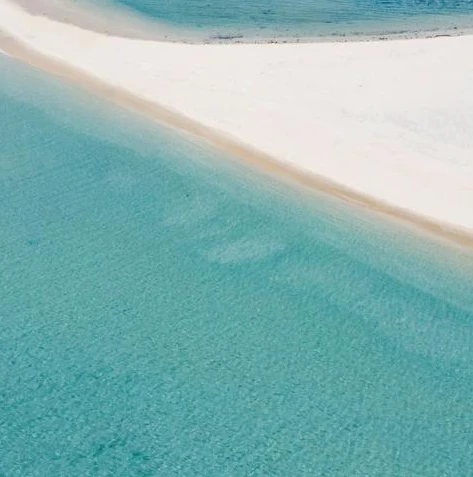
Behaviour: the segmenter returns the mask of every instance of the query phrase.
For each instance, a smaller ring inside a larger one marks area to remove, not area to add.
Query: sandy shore
[[[168,124],[200,136],[259,166],[317,188],[390,215],[408,220],[423,228],[462,243],[473,244],[473,62],[467,61],[473,46],[473,36],[419,40],[402,40],[378,42],[259,45],[189,45],[121,38],[89,31],[27,12],[9,0],[0,0],[0,47],[9,54],[56,74],[67,77],[116,101]]]
[[[112,8],[107,8],[102,5],[94,4],[92,9],[85,2],[78,5],[74,0],[14,0],[14,2],[32,14],[46,16],[54,20],[71,24],[78,27],[95,32],[127,38],[194,44],[213,43],[229,44],[246,43],[295,43],[334,42],[383,40],[387,38],[385,33],[379,31],[372,25],[366,33],[351,33],[347,24],[347,32],[332,33],[333,24],[325,30],[319,25],[318,36],[312,37],[292,35],[287,37],[282,34],[266,37],[264,29],[247,36],[215,27],[214,29],[206,28],[204,33],[176,25],[171,27],[156,20],[147,21],[130,9],[120,8],[116,5]],[[393,24],[384,24],[390,29],[389,39],[433,38],[439,36],[458,36],[466,34],[473,34],[471,19],[466,16],[464,20],[458,16],[450,16],[444,14],[441,28],[434,22],[425,17],[421,20],[422,29],[415,30],[415,23],[406,31],[407,25]]]

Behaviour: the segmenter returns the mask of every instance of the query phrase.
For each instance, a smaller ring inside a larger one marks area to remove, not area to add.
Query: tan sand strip
[[[67,80],[124,107],[128,108],[160,123],[194,135],[207,141],[214,146],[228,152],[261,171],[310,189],[325,193],[395,220],[415,229],[428,233],[433,238],[441,238],[452,244],[473,248],[473,236],[467,232],[386,204],[312,173],[297,170],[280,162],[274,158],[187,117],[155,103],[138,97],[122,89],[105,83],[61,62],[37,53],[21,42],[4,35],[0,39],[0,48],[10,55],[34,67]]]

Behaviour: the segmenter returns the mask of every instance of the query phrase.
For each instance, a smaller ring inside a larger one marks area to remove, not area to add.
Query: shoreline
[[[292,44],[325,43],[364,42],[418,39],[428,39],[442,37],[455,37],[473,34],[473,12],[468,26],[455,25],[445,28],[434,26],[430,28],[413,30],[396,28],[386,33],[375,32],[369,33],[342,32],[336,33],[321,33],[317,35],[286,36],[282,35],[272,36],[253,36],[245,37],[239,34],[219,33],[217,28],[211,36],[203,36],[195,31],[185,29],[184,27],[172,26],[158,20],[146,20],[136,13],[110,7],[93,6],[95,13],[90,13],[85,7],[63,1],[59,4],[54,0],[13,0],[16,4],[29,13],[35,16],[44,16],[53,20],[97,33],[124,38],[192,45],[227,45]],[[101,15],[106,15],[107,20],[101,20]],[[155,28],[163,32],[157,34]],[[194,34],[196,39],[191,39]]]
[[[153,102],[142,99],[126,91],[92,77],[61,62],[41,55],[15,39],[0,36],[0,50],[14,58],[55,76],[62,78],[107,100],[140,114],[165,126],[187,133],[204,140],[214,147],[231,154],[259,171],[293,184],[337,198],[356,207],[362,207],[366,210],[398,222],[402,225],[426,233],[433,239],[442,239],[453,245],[473,249],[473,233],[410,212],[383,202],[336,183],[327,178],[291,167],[268,155],[185,116]]]
[[[468,77],[473,75],[461,54],[473,47],[473,37],[443,38],[433,40],[344,43],[241,45],[186,45],[126,39],[94,33],[44,17],[32,16],[8,0],[0,0],[0,10],[6,11],[3,27],[0,19],[0,46],[7,54],[44,71],[63,78],[108,100],[133,110],[166,126],[191,134],[271,175],[332,196],[399,221],[462,246],[473,248],[473,222],[468,204],[473,203],[473,144],[468,134],[473,95],[447,97],[450,76],[433,77],[419,59],[442,74],[448,68],[437,58],[440,52],[449,60],[454,52],[457,56],[452,78],[464,80],[463,91],[470,91]],[[427,111],[426,121],[440,113],[440,128],[412,133],[425,122],[423,116],[411,125],[402,124],[420,111],[406,107],[425,93],[426,80],[435,86],[423,99],[439,101],[440,110]],[[394,126],[380,115],[392,114],[400,104],[401,115]],[[398,86],[403,74],[417,80],[417,87]],[[439,131],[447,141],[436,143],[431,141]],[[392,100],[386,93],[386,80],[395,94]],[[467,132],[465,137],[455,138],[458,128]],[[384,80],[378,77],[387,67],[391,69]],[[446,127],[442,121],[445,108],[448,113]],[[454,102],[446,109],[444,96]],[[413,67],[420,69],[413,77],[409,69]],[[464,111],[455,109],[459,100]],[[234,79],[235,68],[242,74]],[[295,78],[296,88],[289,86]]]

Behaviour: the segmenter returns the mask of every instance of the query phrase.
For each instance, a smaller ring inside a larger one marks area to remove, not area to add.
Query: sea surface
[[[112,476],[117,477],[221,477],[225,476],[336,477],[467,477],[473,475],[473,261],[469,253],[432,240],[408,228],[330,198],[300,190],[269,176],[261,175],[199,141],[158,126],[0,55],[0,398],[0,477]]]
[[[170,35],[172,39],[223,40],[249,40],[253,39],[331,37],[374,36],[394,34],[410,35],[425,32],[451,32],[457,29],[473,29],[473,0],[290,0],[174,0],[170,1],[154,0],[79,0],[82,5],[120,8],[129,13],[134,13],[144,18],[160,22],[165,26],[172,27]]]

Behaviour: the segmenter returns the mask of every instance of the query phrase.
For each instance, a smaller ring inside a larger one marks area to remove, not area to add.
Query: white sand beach
[[[434,231],[445,230],[471,238],[473,234],[473,50],[473,36],[339,43],[192,45],[117,37],[87,30],[27,12],[10,0],[0,0],[0,46],[9,54],[91,86],[96,79],[102,93],[109,84],[108,97],[124,96],[130,106],[150,112],[150,105],[157,105],[152,114],[172,125],[205,137],[215,144],[228,147],[241,156],[259,156],[260,161],[286,166],[308,182],[322,184],[344,196],[391,214],[406,217]]]

